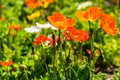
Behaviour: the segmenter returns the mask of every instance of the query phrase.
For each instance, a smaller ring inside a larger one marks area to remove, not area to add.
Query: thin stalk
[[[35,56],[34,46],[32,46],[32,54],[31,55],[33,56],[34,64],[34,66],[35,78],[37,78],[37,73],[36,69],[36,65],[35,61],[36,62],[35,58],[34,54]]]
[[[42,45],[41,44],[42,48],[42,53],[44,57],[45,67],[47,72],[50,73],[48,71],[48,67],[46,61],[46,56],[45,51]]]
[[[54,79],[57,80],[56,70],[55,66],[56,60],[56,53],[55,40],[55,35],[53,33],[52,37],[53,41],[53,63],[54,75]]]
[[[71,67],[69,66],[69,62],[70,58],[69,60],[70,56],[70,51],[71,47],[70,46],[68,56],[66,60],[66,67]],[[70,75],[69,68],[67,68],[66,71],[66,80],[70,80]]]
[[[46,21],[46,17],[44,8],[42,8],[41,11],[42,17],[44,21],[45,23]]]
[[[79,47],[80,49],[79,54],[80,52],[80,57],[82,60],[82,54],[83,48],[81,47],[83,47],[82,43],[79,43]]]
[[[61,37],[59,36],[61,36],[60,32],[61,32],[59,28],[58,35],[58,49],[60,46],[60,41],[61,43],[60,39]]]
[[[9,66],[5,67],[7,68],[7,74],[8,72],[7,76],[7,80],[9,80]]]
[[[94,66],[93,68],[94,62],[92,64],[93,58],[93,54],[94,56],[93,49],[94,48],[93,43],[94,39],[93,30],[91,27],[90,21],[88,22],[89,24],[90,36],[90,50],[91,50],[89,63],[90,68],[89,72],[90,76],[90,80],[93,80],[94,70],[93,72]]]
[[[70,62],[70,56],[71,52],[70,52],[72,48],[74,51],[74,43],[72,39],[71,41],[71,46],[70,46],[68,55],[67,62],[66,63],[67,67],[71,67]],[[71,68],[68,68],[67,72],[66,70],[67,76],[66,80],[71,80]]]
[[[68,79],[68,73],[66,68],[67,66],[67,61],[66,60],[65,62],[64,66],[65,76],[66,80]],[[64,41],[64,45],[65,55],[65,59],[67,60],[67,55],[70,55],[68,54],[67,54],[66,43],[66,38]]]
[[[0,0],[0,19],[2,16],[2,0]]]

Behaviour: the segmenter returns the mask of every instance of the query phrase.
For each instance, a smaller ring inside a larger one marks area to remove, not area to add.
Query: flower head
[[[49,37],[43,35],[39,35],[39,36],[35,38],[33,44],[36,45],[40,44],[44,44],[48,46],[54,45],[53,44],[53,42],[52,35],[47,36]],[[55,36],[55,42],[59,41],[58,40],[57,36],[56,38]]]
[[[1,17],[0,16],[0,21],[5,21],[5,18]]]
[[[21,30],[21,25],[16,25],[15,28],[18,32],[19,31]]]
[[[84,11],[77,11],[76,10],[75,15],[79,20],[84,21],[89,21],[84,17],[86,12]]]
[[[80,30],[79,32],[78,30],[78,34],[77,32],[75,38],[74,36],[75,40],[78,40],[80,42],[84,42],[88,40],[89,36],[88,37],[88,32],[87,32],[84,30]]]
[[[11,25],[7,27],[9,28],[7,29],[11,30],[14,29],[18,31],[22,30],[21,29],[21,25]]]
[[[76,29],[73,27],[69,27],[64,30],[64,35],[67,40],[76,40],[80,42],[84,42],[84,41],[88,40],[89,37],[87,32],[83,30],[80,30],[80,31]]]
[[[24,28],[25,31],[31,33],[37,33],[41,31],[41,29],[36,27],[37,26],[32,26],[28,28]]]
[[[47,8],[49,4],[53,3],[53,0],[40,0],[39,3],[39,5],[45,8]]]
[[[31,20],[35,18],[38,18],[40,15],[40,11],[38,11],[33,13],[30,15],[26,17],[30,20]]]
[[[13,25],[9,25],[8,28],[10,30],[14,29],[16,27]]]
[[[98,20],[102,15],[103,14],[100,8],[94,7],[90,7],[92,8],[89,8],[85,11],[76,11],[75,13],[76,17],[80,20],[87,21],[91,21],[92,22]]]
[[[117,28],[116,30],[114,19],[112,18],[113,17],[107,14],[103,14],[101,20],[101,22],[100,27],[107,33],[113,36],[117,35]]]
[[[57,30],[58,29],[54,27],[54,26],[47,22],[47,23],[44,24],[36,23],[36,27],[43,29],[50,28],[53,30]]]
[[[49,34],[46,42],[46,45],[50,45],[49,46],[53,45],[54,42],[53,41],[52,37],[53,35],[54,34]],[[58,36],[55,36],[55,40],[53,40],[55,41],[55,45],[57,45],[56,41],[57,43],[58,41]]]
[[[52,16],[48,16],[47,18],[50,23],[54,26],[59,29],[63,29],[69,27],[70,26],[74,26],[75,22],[73,19],[66,18],[61,14],[57,12],[54,12]]]
[[[32,8],[37,8],[39,6],[39,2],[34,0],[25,0],[25,3],[27,7]]]
[[[14,63],[12,62],[14,61],[10,60],[6,62],[1,61],[0,64],[2,66],[10,66]]]
[[[41,44],[46,42],[47,38],[46,36],[42,35],[39,36],[34,39],[34,40],[33,44],[36,45]]]

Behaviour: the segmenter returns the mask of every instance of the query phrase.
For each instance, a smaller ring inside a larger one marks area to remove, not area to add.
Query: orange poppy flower
[[[69,27],[65,29],[64,28],[64,33],[63,33],[65,37],[66,40],[75,40],[73,38],[74,34],[78,32],[77,29],[76,29],[73,27]]]
[[[53,45],[53,39],[51,38],[47,38],[46,43],[46,45],[50,46]],[[58,42],[58,37],[55,37],[55,43]]]
[[[53,41],[52,38],[47,37],[42,35],[39,36],[34,39],[34,40],[33,44],[36,45],[44,43],[49,46],[52,45],[53,45]],[[58,40],[57,36],[56,38],[55,36],[55,42],[59,41]]]
[[[1,17],[0,20],[1,21],[5,21],[5,18]]]
[[[10,30],[15,29],[15,30],[20,31],[21,27],[20,25],[12,25],[8,26],[9,31]]]
[[[73,27],[75,23],[74,19],[66,18],[64,21],[64,23],[63,28],[72,27]]]
[[[47,18],[50,23],[54,26],[59,29],[63,29],[68,27],[69,26],[73,26],[75,23],[76,22],[72,19],[65,18],[63,15],[57,12],[54,12],[52,16],[48,16]]]
[[[85,15],[85,11],[77,11],[76,10],[75,15],[79,20],[84,21],[89,21],[83,16]]]
[[[114,19],[112,18],[113,17],[107,14],[103,14],[101,20],[101,22],[100,27],[107,33],[113,36],[117,35],[117,28],[116,30]]]
[[[11,25],[7,27],[9,28],[7,29],[11,30],[15,28],[15,26],[13,25]]]
[[[89,8],[85,11],[76,11],[75,14],[78,19],[84,21],[91,21],[92,22],[97,20],[102,16],[102,12],[100,8],[94,7],[90,7],[92,8]]]
[[[6,62],[1,61],[0,64],[2,66],[10,66],[14,63],[12,62],[14,61],[10,60]]]
[[[41,35],[37,37],[34,39],[34,40],[33,44],[36,45],[46,42],[47,38],[46,36]]]
[[[32,8],[37,8],[39,6],[39,2],[38,2],[34,0],[25,0],[25,3],[27,7]]]
[[[64,24],[64,19],[65,19],[63,15],[57,12],[54,12],[52,16],[48,16],[47,18],[50,23],[57,28],[61,29],[63,24]]]
[[[75,40],[78,40],[80,42],[84,42],[88,40],[89,36],[88,37],[88,32],[84,31],[85,30],[80,30],[76,35],[75,33],[75,38],[74,36]]]
[[[64,35],[67,41],[68,40],[76,40],[80,42],[84,42],[84,41],[88,40],[89,37],[87,32],[83,30],[80,30],[80,31],[76,29],[73,27],[69,27],[64,30]]]
[[[15,28],[18,32],[19,31],[21,30],[21,26],[20,25],[16,25]]]

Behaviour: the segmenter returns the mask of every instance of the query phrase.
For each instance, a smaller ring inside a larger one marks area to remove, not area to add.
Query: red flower
[[[21,30],[21,26],[20,25],[16,25],[15,28],[18,32],[19,31]]]
[[[34,39],[34,40],[33,44],[36,45],[46,42],[47,38],[46,36],[41,35],[37,37]]]
[[[61,14],[57,12],[54,12],[52,16],[48,16],[47,18],[50,23],[54,26],[59,29],[63,29],[68,27],[69,26],[74,26],[75,22],[73,19],[66,18]]]
[[[66,18],[64,21],[64,23],[63,28],[72,27],[73,27],[75,23],[74,19],[72,19]]]
[[[113,17],[107,14],[103,14],[101,20],[101,24],[100,25],[103,30],[107,33],[113,36],[117,35],[117,28],[116,30],[114,19],[112,18]]]
[[[87,21],[91,21],[92,22],[98,20],[102,15],[103,14],[100,8],[92,7],[90,8],[89,8],[85,11],[76,11],[75,13],[76,17],[80,20]]]
[[[53,45],[53,41],[52,36],[51,38],[47,38],[46,43],[46,45],[50,46]],[[55,43],[58,42],[58,37],[55,37]]]
[[[86,42],[84,41],[88,40],[89,37],[87,32],[83,30],[80,30],[76,35],[74,38],[76,39],[74,40],[77,40],[81,42]]]
[[[5,18],[1,17],[0,16],[0,21],[5,21]]]
[[[89,37],[87,32],[83,30],[78,31],[78,30],[73,27],[69,27],[64,30],[64,35],[67,41],[68,40],[76,40],[80,42],[84,42],[84,41],[88,40]]]
[[[69,27],[65,29],[64,30],[64,35],[66,40],[74,40],[73,37],[76,32],[77,34],[77,29],[76,29],[73,27]]]
[[[21,27],[20,25],[12,25],[8,26],[9,31],[10,30],[15,29],[15,30],[20,31]]]
[[[0,64],[2,66],[10,66],[14,63],[12,62],[14,61],[10,60],[6,62],[1,61]]]
[[[25,3],[27,7],[32,8],[37,8],[39,6],[39,2],[34,0],[25,0]]]
[[[47,37],[42,35],[39,36],[34,39],[34,40],[33,44],[36,45],[44,43],[49,46],[52,45],[53,45],[53,41],[52,38]],[[55,36],[55,42],[59,41],[58,40],[57,36],[56,38]]]
[[[11,30],[15,28],[15,26],[13,25],[11,25],[7,27],[9,28],[7,29]]]

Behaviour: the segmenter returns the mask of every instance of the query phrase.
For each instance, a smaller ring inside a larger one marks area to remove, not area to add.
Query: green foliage
[[[60,0],[56,0],[46,8],[39,7],[34,9],[28,8],[25,4],[25,0],[0,0],[0,18],[5,18],[5,20],[0,20],[0,63],[1,65],[1,60],[5,62],[12,59],[13,61],[13,65],[8,67],[0,66],[0,80],[39,80],[37,79],[44,80],[88,80],[90,75],[89,70],[89,57],[90,55],[85,50],[90,48],[90,46],[89,41],[82,44],[76,41],[77,42],[69,41],[61,41],[61,42],[60,46],[49,46],[37,45],[37,46],[32,44],[34,38],[41,34],[43,34],[46,36],[50,34],[58,35],[58,32],[50,29],[42,29],[42,32],[40,33],[33,34],[25,32],[24,28],[29,27],[35,25],[36,22],[43,23],[47,22],[47,16],[52,15],[53,12],[59,12],[65,16],[67,18],[73,18],[75,21],[75,27],[80,30],[83,29],[89,31],[88,23],[86,22],[82,22],[77,19],[75,15],[75,11],[76,11],[79,4],[88,0]],[[110,6],[106,6],[106,1],[104,0],[89,0],[93,2],[93,6],[98,6],[102,8],[105,13],[109,13],[110,14],[115,18],[116,26],[118,29],[118,35],[114,37],[112,37],[106,34],[102,30],[98,31],[95,35],[94,45],[95,49],[101,50],[100,51],[100,56],[96,56],[95,63],[98,64],[106,64],[102,66],[118,67],[120,67],[120,36],[119,29],[120,23],[119,6],[112,3],[110,3]],[[98,72],[98,73],[94,75],[94,79],[92,80],[104,80],[107,75],[107,73]],[[37,11],[40,11],[41,13],[40,17],[37,18],[32,20],[28,20],[27,16]],[[18,25],[16,24],[20,24],[22,27],[20,31],[14,30],[10,30],[9,31],[8,26],[13,25]],[[100,27],[100,26],[100,21],[96,22],[92,24],[95,31],[96,30]],[[119,80],[120,78],[120,71],[114,73],[114,80]],[[79,45],[83,45],[82,59],[80,50],[82,50],[81,46]],[[85,9],[87,8],[83,8],[83,10]],[[63,34],[60,35],[63,36]]]

